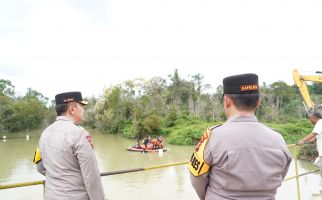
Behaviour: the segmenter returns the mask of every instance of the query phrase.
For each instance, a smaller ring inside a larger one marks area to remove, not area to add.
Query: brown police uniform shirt
[[[77,200],[104,200],[104,193],[96,158],[91,142],[91,137],[87,131],[80,126],[76,125],[68,118],[64,116],[59,116],[54,123],[44,130],[39,141],[39,149],[43,160],[36,164],[39,172],[46,176],[45,185],[45,198],[43,199],[50,200],[56,199],[63,200]]]
[[[205,160],[211,167],[208,173],[197,177],[190,175],[192,184],[196,191],[200,199],[213,200],[225,200],[229,199],[242,200],[274,200],[277,188],[281,185],[282,181],[286,174],[291,161],[291,156],[283,137],[278,133],[258,122],[255,116],[235,116],[230,118],[221,126],[213,129],[208,143],[205,149],[204,156]]]

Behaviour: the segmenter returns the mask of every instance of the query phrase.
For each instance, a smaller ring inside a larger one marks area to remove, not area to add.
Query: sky
[[[81,91],[84,96],[101,96],[104,88],[137,78],[149,79],[153,77],[161,77],[167,79],[177,68],[181,77],[189,81],[188,75],[202,74],[204,78],[203,83],[212,85],[214,91],[226,76],[243,73],[258,73],[260,82],[269,84],[281,80],[293,85],[292,76],[293,69],[298,69],[302,73],[310,74],[318,70],[322,71],[322,0],[272,0],[268,1],[254,0],[138,0],[98,0],[94,1],[82,0],[14,0],[12,1],[0,1],[0,79],[10,80],[14,86],[17,95],[24,95],[28,87],[36,90],[52,100],[57,93],[69,91]]]

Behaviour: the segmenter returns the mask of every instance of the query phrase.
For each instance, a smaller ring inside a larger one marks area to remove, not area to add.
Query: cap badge
[[[67,98],[63,100],[64,102],[65,103],[74,101],[74,98]]]
[[[258,89],[258,84],[251,84],[249,85],[242,85],[240,86],[240,90],[241,92],[250,91],[257,91]]]

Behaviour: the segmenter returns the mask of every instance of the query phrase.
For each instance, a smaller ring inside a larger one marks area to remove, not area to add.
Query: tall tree
[[[15,91],[14,93],[15,88],[12,84],[10,80],[8,80],[0,79],[0,95],[5,96],[7,96],[13,98],[15,93]]]
[[[127,101],[124,97],[124,91],[120,85],[118,85],[106,89],[102,98],[96,103],[95,108],[96,115],[95,117],[98,121],[97,126],[102,129],[110,133],[115,134],[121,132],[128,121],[131,115],[132,109],[131,103]]]
[[[178,69],[175,69],[175,71],[173,75],[169,75],[170,79],[173,82],[169,84],[168,91],[169,89],[168,98],[168,103],[173,104],[178,112],[180,110],[180,106],[181,88],[181,80],[179,76]]]

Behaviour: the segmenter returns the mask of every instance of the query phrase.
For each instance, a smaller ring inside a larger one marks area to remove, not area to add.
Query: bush
[[[271,123],[265,124],[269,127],[270,127],[278,132],[282,135],[286,142],[286,143],[291,144],[296,143],[301,139],[312,131],[313,127],[313,125],[307,120],[298,120],[300,121],[290,123],[280,124],[275,124]]]
[[[165,132],[170,132],[169,137],[168,135],[167,139],[170,144],[183,145],[193,145],[197,144],[200,139],[200,138],[203,133],[207,128],[208,127],[214,125],[207,122],[195,119],[186,120],[180,119],[182,120],[177,121],[177,125],[174,127],[170,129],[166,129]]]

